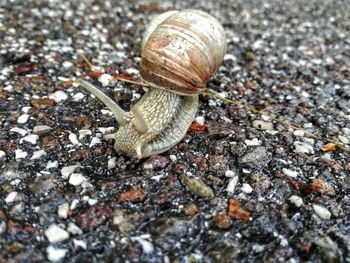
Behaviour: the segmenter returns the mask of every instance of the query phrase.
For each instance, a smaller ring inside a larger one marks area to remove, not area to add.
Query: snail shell
[[[208,80],[213,73],[220,65],[226,52],[226,38],[224,30],[220,23],[212,16],[202,11],[196,10],[186,10],[182,11],[170,11],[162,14],[153,20],[145,33],[144,38],[143,49],[141,55],[140,76],[147,82],[164,89],[170,90],[178,94],[187,95],[199,94],[203,91]]]

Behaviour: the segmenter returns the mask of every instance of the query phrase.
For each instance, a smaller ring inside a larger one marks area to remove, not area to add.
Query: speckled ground
[[[15,1],[0,1],[0,262],[308,262],[350,262],[350,149],[350,3],[346,1],[178,1],[71,1]],[[218,18],[225,28],[228,39],[228,50],[223,63],[208,84],[208,88],[216,91],[223,97],[235,100],[234,104],[209,96],[200,96],[200,107],[195,123],[182,142],[164,154],[140,161],[118,155],[113,149],[113,142],[102,140],[103,135],[112,132],[118,125],[104,105],[77,87],[74,81],[78,76],[87,79],[99,87],[127,110],[144,92],[141,88],[121,82],[108,85],[108,74],[99,79],[77,52],[83,52],[95,67],[94,71],[138,77],[141,37],[151,15],[170,9],[190,8],[205,10]],[[256,111],[238,105],[236,101],[254,107]]]

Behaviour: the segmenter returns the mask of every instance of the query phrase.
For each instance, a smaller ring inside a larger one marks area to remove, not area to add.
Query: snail
[[[97,88],[84,80],[78,79],[77,83],[99,99],[112,111],[120,127],[114,135],[115,142],[114,147],[117,152],[139,159],[164,152],[171,148],[183,139],[196,114],[198,107],[198,95],[203,91],[208,80],[221,63],[226,51],[226,38],[224,29],[216,19],[203,11],[195,10],[186,10],[182,11],[169,11],[156,16],[145,30],[142,45],[140,71],[141,78],[149,85],[149,89],[137,103],[131,107],[130,112],[125,112],[119,105]]]

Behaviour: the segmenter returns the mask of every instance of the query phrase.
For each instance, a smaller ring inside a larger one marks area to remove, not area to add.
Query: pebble
[[[253,128],[254,127],[261,130],[273,130],[273,124],[271,122],[267,122],[259,120],[254,120],[252,124],[253,124]]]
[[[89,145],[90,149],[91,148],[96,145],[99,144],[101,144],[102,143],[100,139],[96,137],[93,137]]]
[[[5,157],[6,157],[6,153],[4,151],[0,150],[0,160]]]
[[[11,203],[14,202],[16,197],[17,197],[18,193],[19,192],[14,191],[12,192],[10,192],[5,199],[6,204],[7,203]]]
[[[315,204],[312,205],[312,206],[315,213],[322,219],[323,219],[327,220],[331,218],[331,214],[327,208],[323,206]]]
[[[298,172],[292,170],[286,169],[288,168],[283,168],[282,171],[284,174],[292,178],[297,178],[298,176]]]
[[[81,248],[85,250],[87,249],[87,243],[85,241],[81,240],[73,239],[74,246],[77,248]]]
[[[145,236],[149,237],[147,236],[149,235],[143,235],[143,236],[137,237],[130,237],[131,240],[134,241],[138,242],[141,246],[143,250],[143,251],[145,254],[149,254],[153,252],[154,248],[151,242],[147,240],[144,238],[142,237]]]
[[[293,132],[294,136],[299,137],[304,137],[305,133],[305,131],[301,129],[298,129]]]
[[[340,141],[345,144],[349,144],[350,141],[349,140],[347,137],[340,135],[338,137],[339,141]]]
[[[55,243],[60,242],[69,238],[69,234],[68,232],[57,225],[55,224],[51,224],[44,232],[46,236],[50,243]]]
[[[248,183],[243,183],[241,189],[241,191],[247,194],[248,194],[252,193],[253,189]]]
[[[110,158],[108,161],[107,165],[107,169],[111,170],[109,169],[114,169],[116,166],[116,157],[112,157],[114,158]]]
[[[69,141],[74,145],[79,145],[79,142],[76,134],[74,133],[70,133],[68,137]]]
[[[71,97],[73,97],[73,101],[77,102],[82,100],[85,96],[83,93],[79,92],[75,94]]]
[[[76,168],[80,167],[80,165],[70,165],[72,166],[67,166],[62,168],[61,171],[60,171],[63,178],[67,178],[73,173]]]
[[[301,197],[296,195],[292,195],[289,199],[289,201],[295,205],[296,207],[300,207],[304,205],[303,201]]]
[[[47,254],[47,258],[52,262],[57,262],[62,260],[65,256],[68,251],[69,250],[65,249],[56,248],[50,245],[51,246],[48,246],[46,250]]]
[[[169,155],[169,159],[170,158],[172,162],[176,162],[177,160],[177,159],[176,155]]]
[[[258,139],[256,138],[255,138],[251,140],[246,140],[244,141],[247,146],[259,146],[260,144]]]
[[[98,79],[98,80],[104,87],[107,86],[111,85],[114,81],[115,80],[114,77],[109,74],[102,74]]]
[[[18,117],[17,122],[18,123],[23,124],[27,122],[29,118],[29,115],[25,113],[26,114],[22,114],[22,115]]]
[[[58,214],[60,218],[67,219],[68,217],[69,209],[69,205],[68,203],[64,203],[58,206]]]
[[[79,235],[83,234],[83,231],[76,225],[72,222],[69,222],[68,224],[67,231],[73,235]]]
[[[68,99],[68,95],[63,91],[61,90],[59,90],[49,95],[49,98],[55,100],[56,104],[57,103],[64,101]]]
[[[98,130],[103,134],[109,134],[113,133],[113,132],[115,129],[115,127],[98,127]]]
[[[15,127],[11,129],[10,132],[14,132],[18,133],[23,136],[25,136],[28,132],[26,130],[16,127]]]
[[[38,134],[46,132],[52,129],[51,128],[51,127],[44,125],[37,125],[39,126],[34,126],[33,130],[33,134],[34,133]]]
[[[38,138],[39,140],[39,136],[36,134],[30,134],[24,137],[20,140],[20,143],[24,142],[23,141],[31,143],[32,145],[36,145],[37,143]]]
[[[34,151],[32,157],[29,159],[34,160],[39,159],[47,154],[46,153],[44,150],[37,150],[39,151]]]
[[[80,185],[85,181],[88,180],[80,173],[73,173],[70,175],[69,182],[70,184],[75,186],[79,186]]]
[[[307,143],[302,142],[298,141],[294,142],[293,144],[295,147],[294,152],[297,153],[302,153],[313,154],[314,152],[314,147],[310,145]]]
[[[195,122],[201,125],[204,125],[205,121],[205,117],[203,116],[198,116],[195,118]]]
[[[54,161],[49,161],[46,166],[46,170],[53,168],[57,168],[58,166],[58,161],[56,160]]]
[[[79,130],[79,140],[81,140],[85,138],[87,136],[92,134],[91,130],[83,129],[84,130]]]
[[[21,159],[25,159],[28,155],[29,154],[21,149],[17,149],[16,151],[15,149],[15,159],[17,160]]]
[[[225,176],[228,177],[234,177],[235,176],[235,172],[231,170],[227,170],[226,172],[225,170]]]
[[[239,180],[238,176],[233,176],[235,177],[230,178],[229,182],[226,188],[226,191],[230,194],[234,193],[235,188],[238,182],[238,178]]]
[[[69,61],[66,61],[62,63],[62,66],[65,68],[69,68],[73,66],[73,63]]]

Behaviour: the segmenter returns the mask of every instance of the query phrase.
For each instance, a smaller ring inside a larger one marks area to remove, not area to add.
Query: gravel
[[[346,1],[311,0],[275,1],[165,1],[152,2],[141,0],[75,1],[12,0],[0,4],[0,262],[277,262],[350,262],[350,149],[350,4]],[[199,110],[192,128],[181,142],[167,152],[144,160],[136,160],[117,154],[113,148],[113,140],[104,139],[118,128],[116,121],[103,104],[74,84],[77,77],[84,78],[100,88],[127,110],[145,93],[137,86],[113,80],[114,73],[139,78],[140,48],[144,29],[152,15],[174,9],[196,8],[209,12],[220,20],[227,34],[228,50],[223,63],[207,84],[208,88],[217,92],[220,99],[201,94]],[[92,63],[93,70],[79,55],[82,51]],[[236,103],[228,103],[225,99],[233,99]]]

